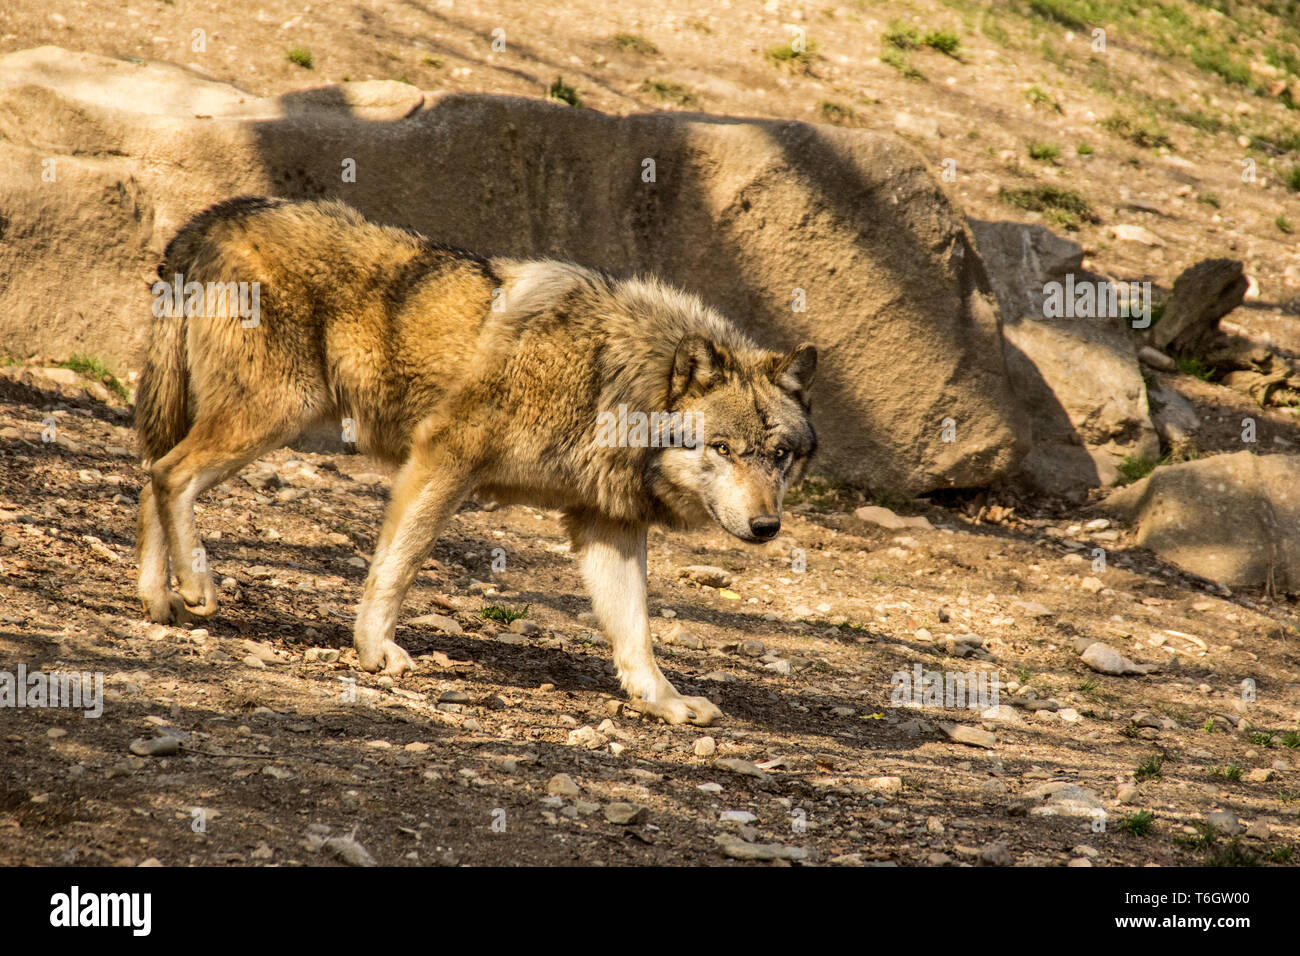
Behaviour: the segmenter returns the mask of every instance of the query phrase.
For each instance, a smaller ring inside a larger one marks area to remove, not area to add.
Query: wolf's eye
[[[773,454],[773,457],[776,462],[782,462],[789,456],[789,450],[783,447],[778,447]]]
[[[724,442],[715,442],[710,446],[715,452],[721,456],[726,457],[730,456],[730,447]]]

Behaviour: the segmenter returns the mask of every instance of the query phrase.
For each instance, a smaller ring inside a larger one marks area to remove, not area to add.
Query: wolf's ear
[[[669,399],[670,403],[680,398],[693,388],[705,391],[719,380],[727,364],[727,354],[713,342],[699,332],[688,333],[679,343],[674,356],[669,388]]]
[[[774,355],[771,360],[769,374],[774,384],[790,394],[806,407],[808,403],[807,392],[814,379],[817,362],[817,350],[813,345],[804,343],[785,355]]]

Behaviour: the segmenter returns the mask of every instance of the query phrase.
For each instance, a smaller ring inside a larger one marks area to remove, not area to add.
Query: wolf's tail
[[[189,393],[189,374],[186,355],[186,321],[183,308],[163,311],[163,315],[153,318],[151,338],[137,392],[134,416],[143,463],[150,464],[156,462],[184,438],[192,422]],[[164,274],[165,264],[159,271]]]

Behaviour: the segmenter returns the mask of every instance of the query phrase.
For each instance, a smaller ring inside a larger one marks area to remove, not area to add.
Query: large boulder
[[[616,117],[519,98],[428,94],[395,82],[353,83],[262,99],[172,65],[123,61],[45,47],[0,57],[0,296],[0,347],[23,354],[91,351],[126,370],[136,364],[147,333],[148,291],[162,248],[175,229],[206,204],[243,193],[342,198],[375,220],[409,225],[437,238],[487,254],[560,257],[622,273],[652,272],[697,293],[772,348],[811,339],[823,352],[814,398],[823,473],[855,484],[913,494],[940,488],[984,485],[1013,470],[1025,450],[1024,419],[1007,383],[997,309],[969,231],[916,152],[894,136],[796,123],[664,114]]]
[[[1149,549],[1184,570],[1227,586],[1268,586],[1280,592],[1300,592],[1300,455],[1256,455],[1248,450],[1157,468],[1150,476],[1111,495],[1102,506],[1107,512],[1136,525],[1135,545]]]
[[[1133,338],[1119,317],[1048,317],[1047,300],[1051,283],[1061,283],[1061,291],[1088,283],[1101,289],[1108,280],[1082,269],[1083,247],[1038,225],[971,220],[971,226],[1003,316],[1007,364],[1011,383],[1029,418],[1032,444],[1018,475],[1034,490],[1078,500],[1090,489],[1111,484],[1118,476],[1118,466],[1126,457],[1158,458],[1159,440],[1149,414],[1147,394]]]

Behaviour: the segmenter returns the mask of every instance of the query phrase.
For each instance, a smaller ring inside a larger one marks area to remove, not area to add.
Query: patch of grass
[[[439,57],[431,55],[426,55],[423,59],[423,64],[432,68],[439,69],[443,67],[444,61]]]
[[[1296,731],[1292,730],[1284,733],[1281,737],[1281,742],[1283,746],[1292,749],[1300,749],[1300,734]]]
[[[1058,113],[1063,112],[1061,105],[1053,96],[1036,85],[1032,85],[1023,92],[1025,97],[1033,107],[1047,107]]]
[[[807,72],[816,61],[819,44],[811,38],[807,38],[802,50],[796,50],[792,42],[774,45],[765,51],[764,56],[769,63],[796,72]]]
[[[1283,864],[1290,863],[1294,855],[1294,847],[1287,845],[1271,847],[1265,854],[1265,859],[1269,862]]]
[[[922,42],[919,30],[915,27],[906,25],[899,22],[893,22],[882,38],[882,44],[900,50],[913,50],[919,48]]]
[[[1077,0],[1030,0],[1029,9],[1031,13],[1045,20],[1073,30],[1084,30],[1090,25],[1084,17],[1086,11]]]
[[[311,52],[305,48],[301,47],[291,47],[286,52],[286,58],[291,62],[305,69],[313,69],[313,58]]]
[[[1077,155],[1082,156],[1088,156],[1093,155],[1094,150],[1090,145],[1086,143],[1080,143],[1076,148]]]
[[[1208,382],[1212,380],[1215,373],[1214,369],[1206,364],[1198,356],[1186,354],[1179,354],[1174,356],[1176,365],[1179,372],[1199,379]]]
[[[557,76],[549,88],[547,98],[553,101],[564,103],[575,108],[580,108],[580,100],[575,88],[564,83],[561,77]]]
[[[1290,168],[1283,180],[1288,189],[1294,192],[1300,192],[1300,164]]]
[[[660,51],[653,42],[638,34],[620,33],[613,36],[613,42],[618,49],[625,52],[646,56],[658,55]]]
[[[1056,160],[1060,155],[1060,147],[1054,144],[1044,142],[1030,141],[1027,146],[1029,158],[1039,161],[1044,161],[1048,162]]]
[[[1077,229],[1081,221],[1095,222],[1099,221],[1087,199],[1072,190],[1050,185],[1040,185],[1029,188],[1017,189],[1000,188],[998,196],[1001,201],[1016,208],[1039,212],[1049,221],[1068,229]]]
[[[1150,833],[1155,817],[1154,812],[1147,810],[1143,810],[1125,817],[1120,822],[1120,829],[1134,836],[1145,837]]]
[[[1134,778],[1138,782],[1148,779],[1159,779],[1162,775],[1162,769],[1165,758],[1164,754],[1157,753],[1151,755],[1140,763],[1135,771]]]
[[[661,101],[688,108],[698,108],[699,100],[695,93],[685,86],[675,82],[658,79],[647,79],[642,83],[640,88],[642,92],[650,94]]]
[[[123,401],[129,400],[129,391],[111,372],[103,361],[93,357],[82,354],[75,354],[68,359],[57,363],[58,367],[70,369],[87,378],[101,383],[111,392]]]
[[[1027,667],[1021,666],[1017,668],[1017,681],[1022,685],[1027,685],[1031,681],[1033,676],[1031,671]]]
[[[1235,764],[1230,764],[1223,766],[1210,768],[1210,772],[1212,776],[1220,777],[1230,781],[1237,782],[1241,780],[1243,773],[1242,768]]]
[[[1153,122],[1137,120],[1119,113],[1115,113],[1100,122],[1103,128],[1142,148],[1157,149],[1161,148],[1174,149],[1173,144],[1165,130]]]
[[[502,605],[486,605],[481,611],[481,617],[486,620],[491,620],[507,625],[516,620],[522,619],[526,617],[531,606],[526,604],[522,610]]]
[[[1202,727],[1203,732],[1208,733],[1213,733],[1215,728],[1215,723],[1213,718],[1207,718]]]
[[[1174,109],[1170,115],[1176,120],[1184,124],[1211,134],[1215,134],[1227,128],[1227,124],[1217,118],[1197,110],[1181,109]]]
[[[907,79],[920,80],[926,80],[925,74],[914,66],[904,52],[892,47],[888,47],[881,51],[880,58],[881,62],[893,68]]]
[[[1119,487],[1138,481],[1148,475],[1157,467],[1158,461],[1142,456],[1129,455],[1124,458],[1117,467],[1120,476],[1115,483]]]
[[[1217,193],[1211,192],[1206,192],[1198,195],[1197,200],[1198,202],[1212,207],[1216,209],[1220,208],[1221,204]]]
[[[855,110],[849,106],[832,100],[820,99],[817,105],[819,115],[824,122],[841,126],[858,126],[859,118]]]
[[[926,32],[920,40],[923,45],[946,55],[955,57],[960,44],[960,38],[956,32],[949,30],[932,30]]]
[[[1197,68],[1219,75],[1225,82],[1235,85],[1249,86],[1251,82],[1251,72],[1249,66],[1231,55],[1225,48],[1217,46],[1200,46],[1192,49],[1188,57]]]
[[[1275,742],[1276,734],[1271,732],[1261,732],[1250,733],[1248,739],[1251,744],[1264,748],[1270,748],[1275,746]]]
[[[1086,696],[1093,697],[1099,696],[1099,691],[1102,689],[1100,683],[1094,679],[1087,679],[1076,686],[1076,691]]]

